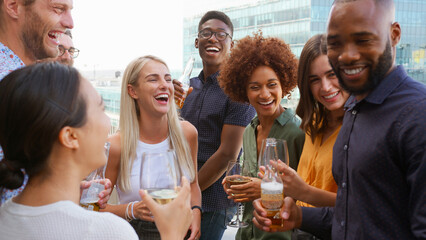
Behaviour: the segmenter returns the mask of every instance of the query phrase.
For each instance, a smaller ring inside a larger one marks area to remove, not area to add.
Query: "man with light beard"
[[[396,48],[401,36],[401,27],[394,19],[395,9],[393,0],[335,0],[331,10],[327,30],[327,55],[342,87],[352,94],[345,105],[345,113],[342,126],[333,149],[332,172],[338,186],[336,205],[332,208],[309,208],[297,207],[291,198],[286,198],[281,213],[285,226],[278,231],[299,228],[325,239],[426,239],[426,86],[408,76],[403,67],[395,65]],[[262,208],[260,200],[255,200],[254,205],[256,209],[253,220],[256,226],[266,231],[272,231],[269,227],[271,223],[266,217],[266,211]]]
[[[0,81],[8,74],[13,71],[26,65],[32,64],[39,60],[49,58],[56,58],[58,54],[59,37],[64,33],[66,29],[70,29],[74,26],[70,11],[73,7],[73,0],[0,0]],[[21,192],[25,186],[28,178],[25,174],[25,178],[23,186],[16,190],[0,189],[0,205],[7,200]],[[0,145],[0,162],[3,157],[3,151]]]
[[[26,65],[33,64],[38,60],[42,60],[48,58],[56,58],[58,54],[59,37],[68,29],[72,29],[74,25],[71,13],[73,6],[73,0],[0,0],[0,81],[9,73]],[[25,174],[24,184],[19,188],[15,190],[4,189],[0,188],[0,205],[9,199],[20,193],[24,189],[28,178]],[[105,190],[101,192],[103,197],[98,201],[102,209],[106,206],[111,190],[111,181],[105,180]],[[86,182],[82,182],[81,187],[83,189],[91,186]],[[0,162],[3,157],[3,151],[0,145]]]
[[[25,65],[35,63],[36,60],[48,58],[56,58],[58,54],[59,36],[64,33],[66,29],[72,29],[74,25],[71,15],[71,10],[73,7],[73,0],[0,0],[0,80],[10,72]]]

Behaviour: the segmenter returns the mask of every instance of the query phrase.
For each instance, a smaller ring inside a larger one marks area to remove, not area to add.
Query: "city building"
[[[312,36],[326,31],[326,24],[328,16],[333,0],[244,0],[234,1],[230,0],[229,3],[233,7],[223,7],[222,3],[218,9],[215,2],[203,2],[203,9],[184,18],[184,34],[183,61],[185,62],[192,54],[196,59],[193,76],[199,73],[202,68],[201,60],[198,54],[198,50],[193,45],[198,33],[198,23],[204,13],[209,10],[219,10],[225,12],[231,19],[234,25],[234,31],[233,40],[238,40],[261,29],[265,36],[271,36],[280,38],[290,45],[293,53],[299,57],[305,42]],[[404,65],[410,75],[417,80],[426,83],[425,69],[426,33],[426,1],[422,0],[395,0],[396,10],[396,19],[400,24],[403,32],[401,41],[397,47],[397,63]],[[297,94],[293,94],[295,99]]]
[[[289,44],[294,54],[298,57],[306,41],[313,35],[325,32],[327,19],[333,0],[220,0],[214,1],[184,0],[185,8],[185,15],[183,27],[183,53],[182,70],[172,71],[172,77],[178,79],[189,57],[193,56],[196,60],[192,76],[197,76],[203,67],[197,49],[193,46],[198,33],[198,23],[203,14],[209,10],[219,10],[225,12],[231,19],[234,25],[233,40],[238,40],[261,29],[265,36],[279,37]],[[426,52],[426,0],[395,0],[396,10],[396,20],[401,24],[402,32],[402,38],[397,47],[397,64],[402,64],[413,78],[426,84]],[[107,77],[94,71],[87,73],[87,78],[93,81],[96,88],[101,94],[105,101],[107,114],[111,117],[112,126],[111,133],[118,129],[121,78],[116,76],[117,72],[109,72]],[[299,91],[295,88],[290,99],[283,99],[282,104],[290,108],[296,108],[299,97]]]

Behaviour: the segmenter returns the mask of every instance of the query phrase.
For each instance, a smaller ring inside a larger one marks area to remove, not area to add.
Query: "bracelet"
[[[133,209],[134,205],[136,202],[135,200],[133,203],[132,201],[131,211],[133,220],[134,218],[134,220],[137,218],[135,218]]]
[[[200,211],[200,213],[203,213],[202,208],[200,206],[196,205],[195,205],[191,207],[192,210],[197,209],[201,210]]]
[[[131,220],[129,214],[128,213],[129,207],[131,203],[130,201],[127,205],[125,212],[125,220],[130,221]]]

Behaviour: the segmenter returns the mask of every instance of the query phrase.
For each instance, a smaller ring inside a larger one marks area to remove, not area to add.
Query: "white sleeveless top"
[[[117,191],[119,199],[119,203],[122,204],[128,203],[134,201],[142,201],[139,194],[140,186],[140,181],[141,161],[143,153],[147,152],[150,153],[156,153],[163,152],[168,149],[170,149],[169,138],[168,136],[165,140],[157,144],[148,144],[138,140],[136,151],[136,156],[133,163],[130,175],[130,189],[126,192],[122,191],[117,184]],[[160,174],[161,174],[162,168],[157,168],[159,169],[154,170]]]

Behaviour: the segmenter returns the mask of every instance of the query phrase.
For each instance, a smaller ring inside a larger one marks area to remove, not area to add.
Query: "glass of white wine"
[[[109,153],[110,145],[109,141],[104,144],[105,153],[107,161],[105,165],[93,171],[87,176],[85,180],[91,183],[90,187],[86,189],[84,189],[81,195],[80,202],[80,206],[89,210],[95,211],[99,211],[99,206],[97,202],[99,201],[99,196],[100,192],[104,190],[105,188],[103,184],[101,183],[105,178],[105,172],[107,165]]]
[[[143,153],[141,161],[140,182],[140,188],[150,195],[158,204],[166,204],[170,202],[176,197],[180,187],[181,171],[174,150],[170,149],[162,152]]]
[[[233,185],[239,185],[247,183],[251,181],[249,174],[248,164],[243,164],[243,160],[239,161],[230,161],[228,164],[225,180],[225,182],[228,186],[226,187],[230,188]],[[236,220],[234,220],[228,223],[228,226],[238,228],[244,228],[248,226],[248,223],[244,222],[240,220],[240,212],[241,204],[239,201],[237,204],[237,209]]]

